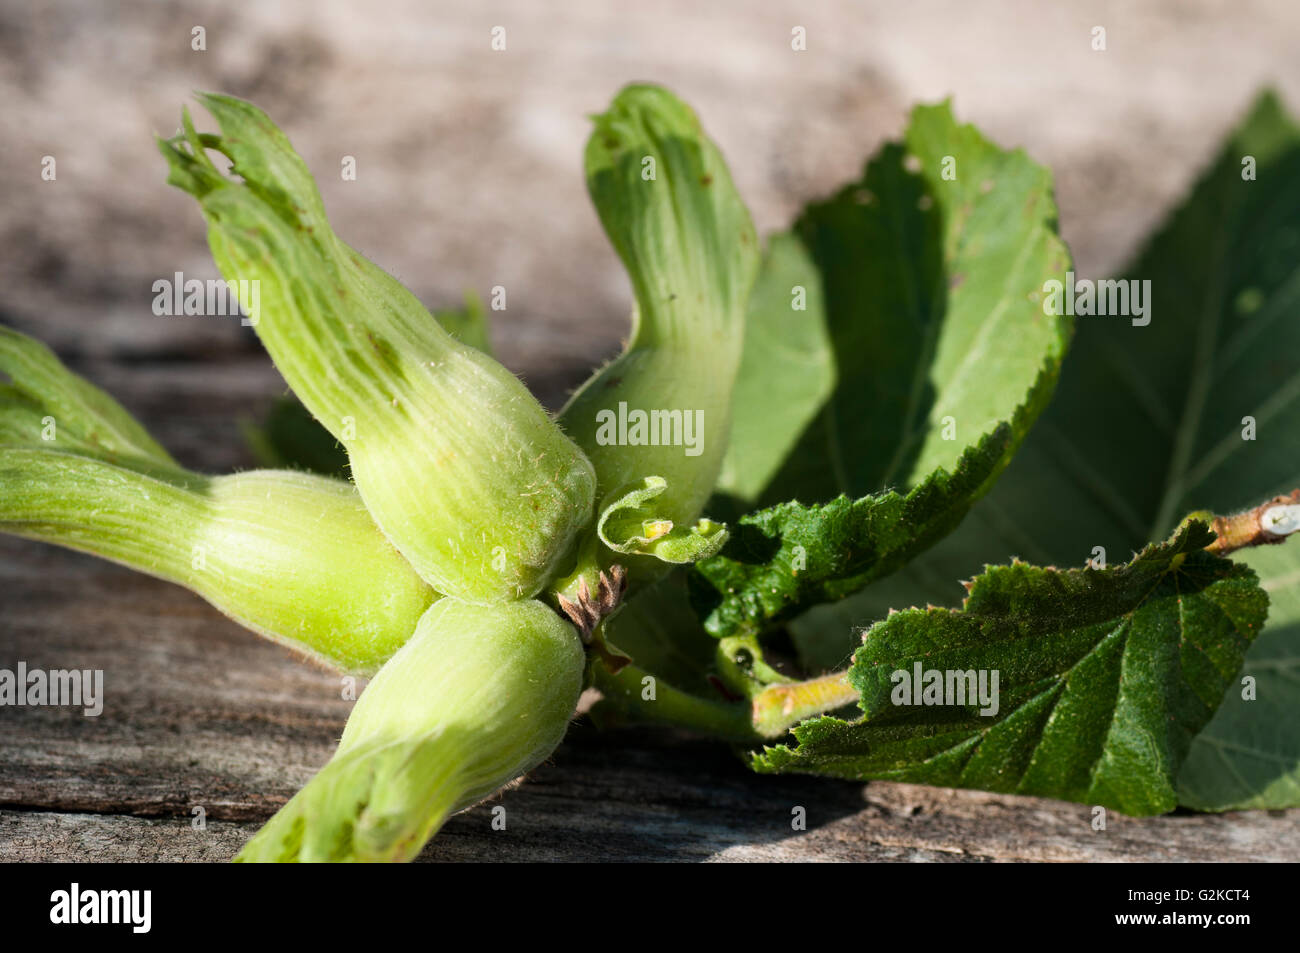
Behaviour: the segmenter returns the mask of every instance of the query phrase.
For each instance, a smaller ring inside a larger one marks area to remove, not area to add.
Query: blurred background
[[[191,465],[215,468],[248,464],[235,421],[285,390],[248,329],[231,318],[154,316],[151,285],[161,277],[216,277],[194,201],[169,187],[151,136],[173,134],[192,89],[220,90],[254,100],[286,130],[315,173],[338,233],[405,282],[432,308],[457,305],[465,290],[507,289],[507,310],[493,314],[496,353],[554,407],[600,358],[615,352],[626,329],[631,292],[585,195],[580,162],[591,115],[629,80],[663,82],[694,105],[726,156],[763,232],[785,227],[803,203],[854,177],[880,140],[899,134],[911,104],[953,96],[958,115],[1004,145],[1019,145],[1055,171],[1062,229],[1084,277],[1116,269],[1188,185],[1261,86],[1272,83],[1292,105],[1300,102],[1300,6],[1278,0],[1119,2],[793,2],[616,4],[579,0],[564,3],[281,0],[275,3],[5,0],[0,3],[0,237],[0,320],[47,340],[73,366],[115,392]],[[202,370],[221,363],[220,388],[207,384]],[[356,159],[355,182],[339,174],[345,154]],[[57,161],[55,181],[40,178],[45,155]],[[1094,27],[1105,27],[1106,50],[1093,50]],[[492,49],[493,27],[504,27],[505,50]],[[796,26],[806,33],[806,50],[791,49]]]

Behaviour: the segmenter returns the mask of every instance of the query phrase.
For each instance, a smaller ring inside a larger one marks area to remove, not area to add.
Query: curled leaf
[[[597,528],[600,540],[618,553],[654,556],[664,562],[678,564],[690,563],[715,555],[726,541],[728,533],[726,525],[707,518],[701,518],[689,525],[677,525],[670,519],[664,518],[655,501],[668,489],[668,481],[659,476],[646,476],[641,481],[627,485],[611,493],[602,506]]]

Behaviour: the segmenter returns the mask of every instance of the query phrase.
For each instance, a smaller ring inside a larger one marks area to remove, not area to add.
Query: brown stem
[[[1205,549],[1217,555],[1226,555],[1240,549],[1261,545],[1283,543],[1290,534],[1300,529],[1300,488],[1287,495],[1279,496],[1256,507],[1231,516],[1215,516],[1210,525],[1218,538]]]

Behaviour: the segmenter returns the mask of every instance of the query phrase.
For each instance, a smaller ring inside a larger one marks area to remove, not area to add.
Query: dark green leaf
[[[956,582],[1013,555],[1038,563],[1079,565],[1099,555],[1115,561],[1166,532],[1177,515],[1197,509],[1231,512],[1300,486],[1295,434],[1300,428],[1300,322],[1294,320],[1300,301],[1300,132],[1273,95],[1263,95],[1186,200],[1123,275],[1151,281],[1154,301],[1149,326],[1134,326],[1127,317],[1082,317],[1053,402],[991,493],[977,504],[956,532],[888,579],[839,604],[819,607],[790,625],[808,668],[837,665],[852,649],[852,632],[894,608],[931,602],[948,605],[962,593]],[[1235,681],[1223,713],[1193,746],[1188,803],[1202,809],[1246,804],[1257,794],[1271,806],[1300,806],[1300,735],[1289,720],[1265,728],[1263,702],[1241,702]],[[1269,624],[1295,634],[1289,639],[1261,639],[1257,652],[1266,670],[1278,664],[1280,652],[1295,658],[1300,630],[1300,542],[1239,555],[1257,570],[1274,601]],[[1276,697],[1287,680],[1261,677],[1260,690]],[[1254,158],[1256,179],[1242,179],[1244,157]],[[1255,421],[1255,440],[1242,439],[1246,416]]]
[[[803,244],[795,236],[784,233],[771,236],[748,306],[743,354],[733,393],[730,437],[718,484],[720,491],[746,502],[757,499],[782,466],[834,390],[836,370],[821,292],[821,279]]]
[[[766,276],[750,304],[742,391],[754,397],[735,404],[731,459],[721,491],[767,504],[785,500],[827,501],[843,493],[855,498],[891,486],[914,487],[939,468],[954,470],[963,453],[1026,405],[1026,427],[1048,400],[1070,332],[1070,320],[1045,314],[1042,291],[1046,280],[1065,277],[1069,253],[1058,237],[1049,173],[1018,151],[1001,150],[968,125],[958,125],[945,105],[916,108],[903,143],[889,143],[868,166],[861,181],[806,209],[793,231],[811,266],[785,245],[792,239],[774,238]],[[833,353],[833,377],[824,384],[773,383],[826,363],[822,338],[828,332]],[[807,284],[806,311],[795,311],[795,284]],[[1024,434],[1017,432],[1005,451],[1009,459]],[[775,459],[785,459],[779,474],[767,480]],[[785,363],[788,350],[799,359],[793,368]],[[804,426],[797,445],[791,441],[796,426]]]
[[[1178,779],[1179,803],[1202,810],[1277,809],[1300,806],[1300,732],[1297,728],[1297,714],[1300,710],[1300,543],[1293,542],[1240,553],[1235,556],[1256,571],[1270,600],[1267,628],[1248,653],[1241,677],[1229,684],[1218,713],[1196,738]],[[1242,678],[1253,678],[1253,699],[1246,699]]]
[[[1266,616],[1267,599],[1251,570],[1202,551],[1214,536],[1203,524],[1189,523],[1166,543],[1149,546],[1128,565],[1101,570],[1036,568],[1022,563],[991,568],[973,581],[963,609],[913,609],[897,613],[867,630],[849,674],[860,695],[864,717],[854,723],[824,716],[795,728],[797,747],[771,747],[753,757],[755,770],[816,773],[858,779],[886,779],[1063,798],[1140,815],[1168,812],[1176,805],[1175,777],[1195,734],[1207,724]],[[926,671],[982,673],[989,688],[997,672],[999,689],[980,701],[919,706],[902,702],[894,672],[910,675],[916,666]]]
[[[298,469],[344,480],[348,479],[348,460],[346,450],[311,414],[296,397],[286,395],[276,398],[261,424],[245,423],[243,427],[244,436],[258,461],[262,466]]]
[[[714,668],[718,643],[705,632],[690,607],[681,572],[674,572],[648,587],[631,593],[627,604],[606,623],[606,638],[614,647],[632,657],[636,665],[684,691],[715,700],[721,697],[707,678]]]
[[[691,576],[694,603],[709,632],[717,637],[759,633],[771,624],[790,617],[816,603],[837,600],[897,568],[914,555],[952,531],[975,500],[999,474],[1014,428],[1002,424],[963,455],[952,474],[940,468],[905,495],[890,490],[852,501],[844,495],[826,504],[783,503],[742,517],[719,555],[699,562]]]

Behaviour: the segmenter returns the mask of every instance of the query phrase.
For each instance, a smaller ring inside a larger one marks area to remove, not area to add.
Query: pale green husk
[[[331,861],[401,861],[413,858],[449,815],[480,800],[538,765],[559,745],[579,698],[585,655],[575,629],[543,604],[530,600],[484,607],[445,597],[424,615],[411,639],[374,678],[355,705],[334,758],[251,839],[236,860],[248,862]]]
[[[0,386],[0,531],[89,552],[192,589],[242,625],[334,667],[362,674],[373,672],[400,647],[436,596],[376,527],[351,484],[292,471],[267,469],[211,478],[182,468],[111,397],[65,368],[42,344],[9,329],[0,328],[0,369],[10,381]]]
[[[539,592],[592,516],[596,480],[590,464],[518,379],[488,355],[450,336],[404,286],[334,236],[310,172],[279,129],[255,106],[226,96],[202,95],[200,99],[219,121],[223,134],[198,136],[185,116],[186,136],[159,144],[172,169],[168,181],[199,199],[214,259],[228,282],[257,282],[258,293],[241,302],[279,369],[313,415],[347,448],[354,480],[373,518],[421,576],[440,592],[478,603],[528,597]],[[233,160],[234,179],[218,172],[205,150],[218,150]]]
[[[594,463],[601,497],[653,475],[664,479],[666,487],[654,502],[654,517],[682,528],[694,525],[717,481],[730,426],[730,400],[741,355],[747,299],[758,269],[759,247],[753,224],[716,146],[705,136],[693,111],[670,93],[654,85],[631,85],[620,92],[607,112],[597,117],[586,151],[586,183],[603,225],[627,269],[635,295],[634,329],[625,353],[595,374],[575,395],[561,415],[563,425]],[[698,454],[687,454],[684,447],[601,443],[599,416],[603,411],[617,413],[621,402],[630,410],[702,412],[702,437]],[[662,571],[647,560],[632,560],[633,575],[646,578]]]

